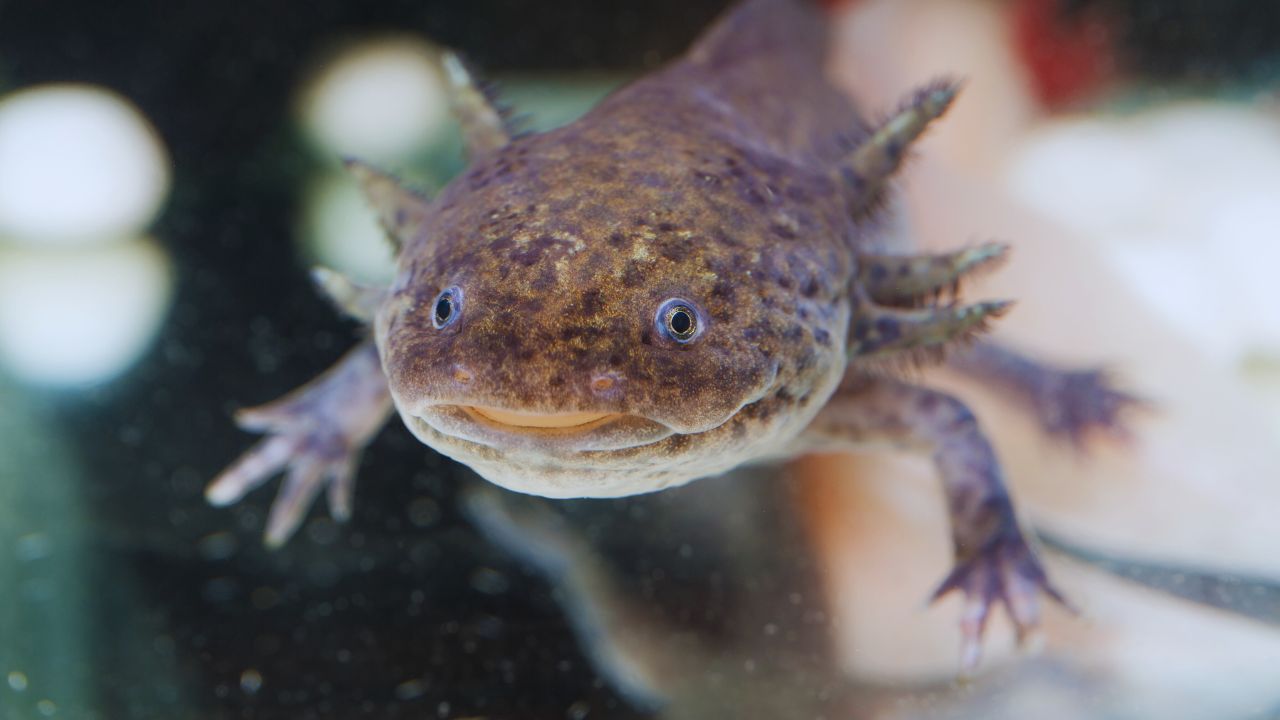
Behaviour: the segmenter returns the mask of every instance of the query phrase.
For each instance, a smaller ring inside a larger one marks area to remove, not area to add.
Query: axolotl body
[[[947,493],[956,565],[937,591],[964,593],[964,663],[974,664],[989,609],[1002,602],[1020,631],[1037,625],[1041,593],[1057,597],[1017,521],[997,460],[974,415],[955,397],[905,381],[897,367],[942,359],[947,349],[970,339],[1007,306],[1004,302],[938,303],[965,275],[1000,258],[1005,248],[991,244],[931,255],[909,254],[893,230],[890,181],[912,143],[953,101],[956,86],[942,81],[919,90],[882,124],[870,126],[825,76],[826,30],[820,11],[803,0],[745,0],[708,31],[684,57],[618,91],[576,122],[542,134],[513,133],[506,115],[452,55],[445,60],[471,160],[469,168],[431,200],[358,160],[347,162],[398,249],[398,275],[390,288],[361,288],[328,271],[318,277],[343,308],[370,323],[372,334],[319,379],[274,403],[241,412],[240,424],[268,436],[213,482],[207,496],[217,504],[233,502],[283,468],[287,475],[267,524],[267,542],[278,545],[295,530],[315,496],[327,486],[331,510],[340,520],[349,514],[357,455],[395,410],[418,439],[507,489],[551,497],[610,497],[655,491],[756,462],[821,450],[890,446],[931,454]],[[1096,373],[1055,371],[981,341],[951,360],[1029,399],[1051,429],[1076,435],[1093,426],[1110,427],[1127,397],[1107,388]]]

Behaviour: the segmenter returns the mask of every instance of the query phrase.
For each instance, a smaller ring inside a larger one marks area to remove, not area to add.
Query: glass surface
[[[926,603],[947,568],[946,525],[936,481],[924,460],[827,458],[747,469],[656,494],[616,500],[545,501],[506,494],[421,444],[395,419],[361,457],[352,519],[335,523],[322,498],[284,548],[267,550],[260,539],[277,480],[227,509],[206,503],[204,486],[255,440],[234,426],[233,411],[276,398],[330,367],[362,333],[316,292],[307,269],[318,262],[374,284],[392,276],[390,250],[339,158],[356,153],[434,193],[464,167],[460,133],[446,110],[437,52],[455,47],[500,82],[505,99],[540,130],[571,121],[619,85],[676,56],[727,3],[679,0],[626,4],[589,2],[156,3],[0,2],[0,718],[124,718],[1133,717],[1280,717],[1280,474],[1280,256],[1280,105],[1275,94],[1280,12],[1273,3],[861,0],[840,11],[834,76],[878,119],[929,77],[965,76],[963,102],[907,168],[901,213],[924,247],[952,248],[1009,233],[1015,260],[965,291],[968,297],[1008,294],[1020,302],[1002,336],[1063,366],[1106,365],[1155,404],[1133,418],[1129,442],[1093,437],[1083,455],[1049,441],[1001,398],[941,372],[922,376],[972,401],[1005,463],[1026,522],[1045,534],[1047,565],[1081,615],[1047,607],[1039,651],[1016,652],[1002,617],[992,621],[986,660],[974,678],[959,682],[958,602]]]

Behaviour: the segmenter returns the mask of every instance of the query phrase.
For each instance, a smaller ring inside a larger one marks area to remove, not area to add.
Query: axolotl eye
[[[659,332],[677,343],[684,344],[691,342],[699,336],[706,325],[700,312],[693,303],[679,298],[672,298],[664,302],[660,307],[655,318],[655,323]]]
[[[437,296],[433,305],[432,318],[433,326],[437,329],[442,329],[456,322],[461,313],[462,307],[462,294],[461,289],[455,286],[446,289]]]

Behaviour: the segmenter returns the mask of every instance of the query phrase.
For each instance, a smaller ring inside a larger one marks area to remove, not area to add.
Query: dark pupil
[[[448,321],[452,314],[453,310],[453,306],[449,295],[443,295],[437,301],[435,308],[435,318],[438,323],[443,323]]]
[[[693,320],[689,312],[681,308],[673,311],[670,317],[669,323],[671,331],[678,336],[685,336],[692,330]]]

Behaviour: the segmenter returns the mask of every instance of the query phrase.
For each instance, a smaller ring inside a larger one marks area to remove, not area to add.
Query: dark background
[[[353,520],[342,529],[314,519],[281,553],[264,552],[257,541],[271,492],[259,492],[232,510],[208,509],[198,496],[207,481],[251,442],[229,421],[232,408],[267,400],[324,370],[350,343],[356,328],[336,317],[311,289],[291,238],[307,162],[292,124],[292,101],[311,61],[345,39],[375,31],[412,31],[464,51],[480,67],[492,70],[644,69],[674,55],[726,4],[723,0],[570,1],[188,2],[7,0],[0,3],[0,89],[63,81],[95,82],[121,92],[151,118],[173,155],[174,191],[154,234],[171,250],[177,270],[176,302],[155,350],[125,378],[92,393],[44,393],[35,399],[64,426],[93,477],[84,491],[93,519],[94,671],[101,717],[159,718],[456,717],[625,717],[636,714],[597,678],[572,637],[546,583],[484,542],[454,507],[455,491],[475,477],[418,444],[394,422],[363,458]],[[1070,5],[1104,7],[1122,30],[1120,56],[1130,71],[1166,78],[1234,78],[1271,68],[1280,36],[1280,13],[1271,2],[1081,0]],[[672,560],[685,537],[658,538],[640,553],[621,548],[646,527],[635,510],[681,502],[678,493],[584,509],[607,519],[590,525],[634,581],[708,617],[732,598],[700,581],[703,567]],[[241,673],[251,667],[265,679],[256,694],[241,690]],[[655,581],[643,569],[673,563],[686,571]]]
[[[1100,11],[1106,17],[1119,44],[1118,52],[1121,69],[1145,79],[1214,87],[1222,83],[1265,82],[1274,79],[1280,67],[1280,3],[1267,0],[1061,0],[1060,7],[1066,17],[1090,10]]]

